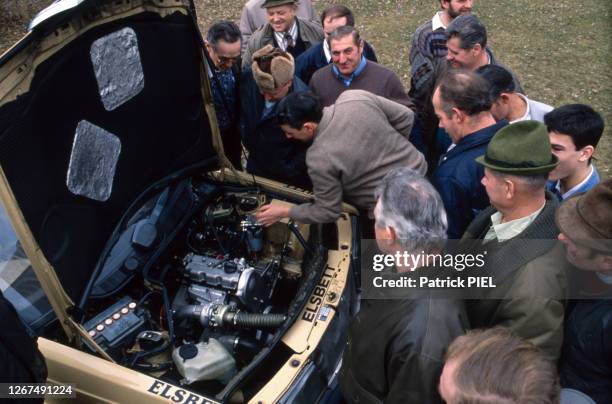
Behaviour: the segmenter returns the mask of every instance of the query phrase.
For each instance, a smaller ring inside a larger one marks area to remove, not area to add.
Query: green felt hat
[[[260,6],[263,8],[267,8],[279,6],[289,4],[295,4],[297,0],[265,0],[263,4]]]
[[[507,126],[498,131],[491,140],[484,155],[476,158],[477,162],[491,169],[509,174],[520,175],[545,174],[553,170],[559,163],[558,158],[552,154],[550,142],[546,128],[541,122],[533,121],[521,121]]]

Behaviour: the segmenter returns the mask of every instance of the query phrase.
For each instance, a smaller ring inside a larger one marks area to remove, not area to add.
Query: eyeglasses
[[[217,54],[217,57],[219,64],[224,64],[235,63],[239,60],[240,56],[231,57],[223,56],[218,56]]]

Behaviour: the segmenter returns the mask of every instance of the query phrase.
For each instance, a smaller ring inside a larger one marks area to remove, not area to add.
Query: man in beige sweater
[[[359,209],[370,212],[376,203],[374,191],[387,172],[396,167],[409,167],[424,175],[427,167],[424,157],[408,140],[415,115],[409,108],[387,99],[362,90],[349,90],[341,94],[335,104],[323,109],[317,97],[309,92],[300,92],[289,95],[279,103],[277,114],[281,128],[287,137],[307,142],[313,141],[306,154],[307,171],[313,183],[314,201],[290,208],[277,205],[264,205],[257,214],[258,221],[267,226],[286,217],[305,223],[323,223],[335,221],[339,217],[343,200],[353,204]]]

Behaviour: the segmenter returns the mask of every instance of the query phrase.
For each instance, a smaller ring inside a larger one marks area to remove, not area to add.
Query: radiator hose
[[[201,305],[184,305],[174,312],[174,318],[176,322],[190,318],[199,321],[204,327],[231,326],[242,328],[265,329],[272,329],[280,327],[286,320],[287,316],[283,314],[273,313],[248,313],[239,311],[235,312],[228,305],[210,304],[205,304]]]
[[[223,324],[232,324],[239,327],[259,329],[271,329],[280,327],[286,320],[286,315],[273,313],[265,314],[255,313],[233,312],[229,311],[224,313],[223,318]]]

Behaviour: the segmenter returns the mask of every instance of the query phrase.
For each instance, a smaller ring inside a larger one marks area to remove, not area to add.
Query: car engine
[[[91,337],[112,359],[129,367],[187,385],[203,385],[207,392],[217,392],[262,350],[277,341],[281,328],[287,328],[292,306],[294,312],[306,295],[301,291],[308,276],[304,276],[305,258],[314,253],[309,242],[310,226],[284,222],[265,228],[256,221],[255,211],[265,203],[287,203],[254,189],[236,186],[230,187],[206,182],[195,184],[190,180],[165,189],[153,196],[121,224],[108,246],[91,283],[89,300],[86,311],[89,318],[83,325]]]

